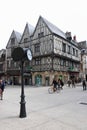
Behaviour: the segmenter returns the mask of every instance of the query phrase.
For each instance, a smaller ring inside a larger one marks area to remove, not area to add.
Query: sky
[[[22,34],[24,30],[26,23],[28,23],[34,26],[35,27],[37,23],[39,16],[41,16],[45,18],[49,21],[55,25],[64,32],[68,31],[71,32],[72,36],[76,35],[77,42],[87,40],[87,2],[86,2],[87,0],[0,0],[0,50],[3,49],[5,49],[9,39],[13,30],[20,32]]]

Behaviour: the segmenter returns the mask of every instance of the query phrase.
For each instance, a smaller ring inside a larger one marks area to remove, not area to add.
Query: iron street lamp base
[[[26,113],[25,102],[20,102],[20,106],[21,104],[20,109],[20,116],[18,117],[22,118],[26,117]]]

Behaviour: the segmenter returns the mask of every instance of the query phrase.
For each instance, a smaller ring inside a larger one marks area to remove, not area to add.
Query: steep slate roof
[[[30,37],[33,33],[35,28],[31,25],[27,23],[30,35]]]
[[[39,17],[42,18],[45,23],[52,33],[57,35],[67,40],[66,34],[57,27],[44,18],[41,16]],[[73,40],[69,41],[76,46],[78,46],[77,42]]]
[[[65,40],[66,38],[66,36],[64,32],[62,31],[57,27],[44,18],[41,16],[40,16],[46,24],[51,31],[51,32],[60,36],[64,38]]]
[[[29,35],[30,37],[33,33],[35,28],[30,24],[28,23],[26,23],[22,36],[20,42],[20,44],[22,40],[24,35],[25,35],[25,32],[27,28],[28,30]]]
[[[21,35],[19,32],[15,31],[14,32],[15,33],[18,43],[19,41],[20,43]]]

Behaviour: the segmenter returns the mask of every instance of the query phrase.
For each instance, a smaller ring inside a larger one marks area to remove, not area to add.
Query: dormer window
[[[15,44],[15,38],[11,38],[11,44]]]
[[[44,36],[44,32],[40,32],[42,33],[38,33],[38,38],[40,38]]]

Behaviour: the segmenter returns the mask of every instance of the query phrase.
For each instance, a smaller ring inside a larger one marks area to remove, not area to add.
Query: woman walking
[[[5,84],[4,86],[4,81],[2,80],[0,80],[0,96],[2,101],[3,99],[3,95]]]

